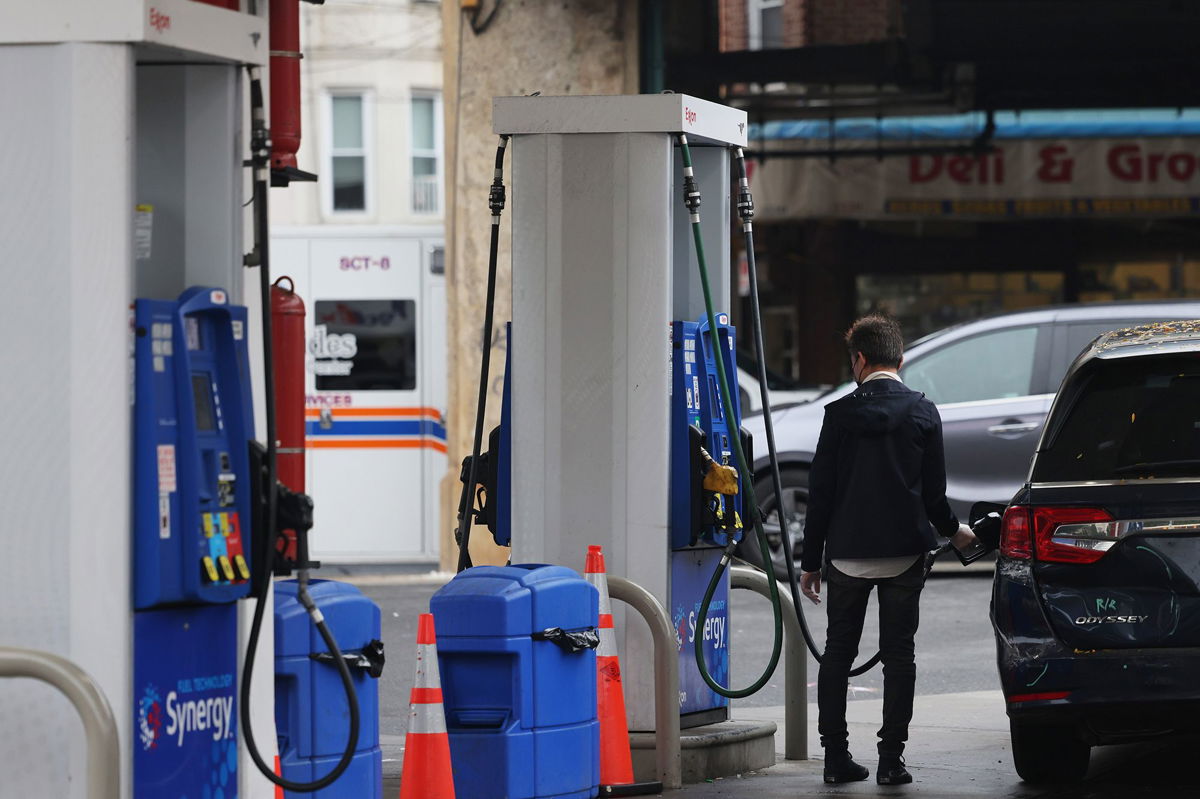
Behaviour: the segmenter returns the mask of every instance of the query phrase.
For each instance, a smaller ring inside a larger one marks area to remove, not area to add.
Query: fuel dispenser
[[[740,410],[735,393],[732,417],[727,417],[721,403],[715,361],[722,358],[727,374],[735,374],[735,331],[725,313],[719,313],[715,330],[710,328],[707,319],[672,322],[671,399],[670,569],[673,606],[677,609],[672,620],[682,643],[700,639],[704,658],[713,679],[725,686],[729,678],[729,649],[728,580],[718,581],[705,619],[698,613],[706,585],[719,564],[723,549],[741,540],[746,516],[738,471],[733,464],[733,438],[740,437],[749,444],[740,427]],[[727,718],[728,698],[713,690],[702,678],[693,647],[682,646],[679,658],[680,682],[680,710],[686,726]]]
[[[254,437],[244,307],[230,305],[225,290],[192,287],[175,301],[137,300],[134,311],[135,388],[134,571],[134,674],[137,744],[134,751],[134,796],[184,795],[203,786],[229,794],[237,784],[237,628],[234,601],[249,595],[252,574],[248,535],[252,483],[246,442]]]
[[[384,658],[377,640],[346,656],[309,591],[307,534],[312,522],[312,500],[303,493],[303,460],[295,450],[303,441],[303,305],[292,293],[271,285],[267,205],[270,147],[259,69],[250,68],[255,245],[245,264],[259,269],[266,415],[265,449],[254,440],[246,307],[232,305],[223,288],[189,287],[174,301],[139,299],[134,304],[134,665],[136,745],[133,771],[135,797],[188,796],[235,797],[238,791],[239,732],[254,765],[269,780],[295,794],[327,789],[353,766],[353,774],[338,787],[357,797],[380,795],[377,726],[363,724],[356,684],[378,677]],[[299,579],[284,588],[286,656],[297,656],[299,641],[306,643],[305,666],[291,671],[328,689],[340,682],[346,702],[332,708],[333,690],[286,694],[285,703],[294,713],[320,719],[321,740],[292,758],[281,777],[256,743],[250,719],[238,713],[250,704],[253,670],[272,576],[296,570]],[[344,644],[361,638],[360,625],[378,631],[378,608],[348,586],[321,581],[312,592],[328,601]],[[256,601],[240,675],[237,600],[253,596]],[[372,683],[365,702],[370,718],[378,718]],[[282,334],[276,354],[272,318],[277,315]],[[284,377],[277,395],[274,364],[278,357]],[[277,422],[277,396],[285,402],[283,430]],[[288,446],[280,450],[281,431]]]
[[[593,544],[604,545],[610,569],[651,590],[671,613],[679,645],[681,724],[695,726],[728,719],[728,697],[749,695],[765,682],[779,657],[783,622],[776,595],[776,644],[764,674],[749,689],[729,689],[728,563],[734,546],[752,528],[765,547],[746,463],[751,441],[743,440],[737,396],[722,375],[736,375],[735,332],[729,320],[730,147],[745,141],[745,116],[741,112],[682,95],[498,98],[495,104],[495,130],[501,135],[489,203],[493,222],[484,352],[489,351],[499,217],[504,207],[503,158],[511,150],[515,177],[513,311],[501,421],[482,454],[482,429],[477,424],[474,453],[463,464],[459,523],[460,567],[470,566],[467,546],[473,522],[485,523],[500,544],[511,542],[516,560],[572,564]],[[648,667],[649,637],[636,625],[624,625],[623,676],[632,729],[651,730],[652,684]],[[692,234],[719,254],[711,287],[703,267],[703,249],[693,250]],[[701,187],[719,209],[701,231],[698,210]],[[481,426],[488,366],[484,357],[477,417]],[[683,131],[698,149],[689,153]]]

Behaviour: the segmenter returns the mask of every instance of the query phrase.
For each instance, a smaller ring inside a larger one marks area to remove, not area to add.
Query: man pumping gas
[[[937,546],[936,533],[950,538],[956,547],[966,550],[975,540],[969,527],[959,523],[947,500],[941,421],[935,404],[903,384],[898,374],[903,358],[903,335],[895,319],[871,314],[856,321],[846,334],[853,376],[859,386],[853,393],[828,405],[810,473],[808,511],[804,534],[801,589],[811,601],[819,604],[823,570],[828,589],[826,646],[818,677],[819,730],[825,753],[824,782],[837,783],[865,780],[870,771],[853,760],[849,750],[846,717],[848,675],[858,651],[870,591],[878,588],[880,648],[884,677],[883,723],[879,731],[877,782],[885,786],[912,782],[902,757],[912,715],[915,686],[915,643],[926,554]]]

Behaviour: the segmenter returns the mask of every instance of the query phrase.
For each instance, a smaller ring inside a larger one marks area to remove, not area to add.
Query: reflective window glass
[[[309,343],[309,363],[314,373],[317,390],[411,390],[416,388],[416,309],[414,300],[325,300],[314,303],[314,331]]]
[[[924,355],[901,370],[902,380],[912,389],[923,392],[929,400],[939,404],[1021,397],[1031,393],[1037,335],[1037,327],[1022,327],[986,333],[946,345],[942,348]]]

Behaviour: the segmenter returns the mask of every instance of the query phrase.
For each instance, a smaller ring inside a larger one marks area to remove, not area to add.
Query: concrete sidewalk
[[[898,788],[880,788],[871,780],[849,785],[826,786],[822,781],[822,753],[816,728],[817,710],[814,704],[809,707],[809,750],[812,761],[784,761],[784,715],[782,707],[734,709],[736,719],[774,721],[780,728],[776,736],[777,766],[762,771],[703,784],[685,786],[683,790],[664,793],[664,797],[695,796],[754,796],[758,799],[811,795],[866,794],[906,791],[929,797],[1006,796],[1021,797],[1045,794],[1022,786],[1012,767],[1003,698],[998,690],[916,697],[906,759],[915,778],[915,785]],[[858,761],[874,770],[876,733],[881,721],[882,699],[850,701],[848,705],[851,750]]]
[[[783,708],[749,708],[734,712],[734,718],[776,721],[780,730],[776,737],[777,765],[758,772],[666,792],[663,797],[749,797],[771,799],[837,795],[917,795],[929,799],[958,799],[962,797],[994,797],[1001,799],[1166,799],[1200,796],[1194,769],[1195,753],[1200,750],[1200,736],[1167,736],[1136,744],[1093,748],[1088,778],[1079,785],[1033,786],[1022,783],[1013,768],[1005,706],[999,690],[917,696],[906,759],[915,783],[905,786],[883,787],[874,782],[876,732],[881,722],[882,700],[861,700],[848,703],[851,749],[859,762],[873,770],[869,781],[839,785],[825,785],[822,780],[823,763],[816,728],[816,705],[809,705],[809,753],[814,759],[806,761],[783,761]]]

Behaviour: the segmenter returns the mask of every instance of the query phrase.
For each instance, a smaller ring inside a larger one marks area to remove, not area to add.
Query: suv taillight
[[[1120,534],[1109,512],[1099,508],[1057,507],[1034,507],[1029,512],[1032,518],[1034,549],[1038,561],[1065,563],[1092,563],[1103,557],[1116,541]]]
[[[1005,512],[1002,519],[999,551],[1002,556],[1021,559],[1030,559],[1032,555],[1032,542],[1030,533],[1029,514],[1029,508],[1018,506],[1010,506]]]

